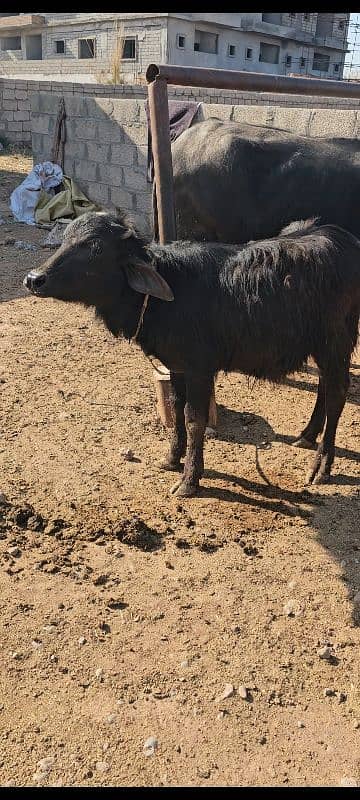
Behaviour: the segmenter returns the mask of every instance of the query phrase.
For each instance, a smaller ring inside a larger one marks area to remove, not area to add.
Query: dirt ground
[[[38,228],[14,223],[8,207],[10,192],[32,167],[29,156],[4,152],[0,161],[0,289],[0,388],[1,392],[0,489],[9,500],[0,507],[1,620],[0,721],[0,781],[2,786],[323,786],[360,785],[360,627],[359,452],[360,352],[354,355],[348,401],[340,421],[332,484],[304,490],[305,470],[313,454],[290,445],[309,418],[315,399],[316,373],[311,366],[276,388],[235,375],[218,377],[219,420],[217,438],[207,440],[205,455],[206,472],[201,496],[180,502],[168,494],[175,477],[157,466],[167,450],[167,434],[157,418],[152,368],[136,346],[113,339],[87,309],[28,296],[22,286],[23,275],[49,253],[40,246],[46,233]],[[16,248],[13,240],[36,244],[34,252]],[[131,447],[137,459],[129,463],[120,452]],[[327,645],[329,661],[319,656]]]

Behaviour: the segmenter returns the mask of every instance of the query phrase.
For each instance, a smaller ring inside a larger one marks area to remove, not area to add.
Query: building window
[[[304,57],[300,57],[300,67],[303,68],[305,67],[305,64],[306,62]]]
[[[55,43],[55,52],[58,54],[64,54],[65,50],[65,41],[63,40],[56,40]]]
[[[235,49],[236,51],[235,45],[229,44],[228,45],[228,53],[227,53],[229,57],[234,57],[235,55]]]
[[[211,33],[207,31],[195,30],[194,51],[215,54],[217,54],[218,50],[218,35]]]
[[[292,59],[291,55],[286,55],[286,67],[291,67]]]
[[[327,72],[329,68],[330,56],[322,53],[314,52],[313,64],[312,69],[315,71]]]
[[[259,61],[267,63],[275,64],[279,64],[279,54],[280,48],[279,46],[260,42],[260,46]]]
[[[1,39],[1,50],[21,50],[21,37],[19,36],[13,36],[11,37],[5,37]]]
[[[334,66],[334,72],[337,73],[339,72],[340,65],[339,63],[335,63]]]
[[[262,13],[262,21],[268,23],[278,25],[282,25],[282,14],[280,13]]]
[[[135,60],[136,56],[136,38],[125,38],[123,51],[122,60]]]
[[[180,49],[185,49],[185,36],[183,35],[177,34],[176,41],[177,47]]]
[[[310,13],[304,13],[303,16],[304,21],[309,21],[310,19]]]
[[[345,20],[339,20],[338,23],[338,29],[340,30],[344,30],[345,26]]]
[[[91,59],[95,58],[95,50],[96,40],[93,38],[88,38],[84,39],[78,39],[78,55],[79,59]]]
[[[325,55],[325,53],[314,53],[313,67],[312,68],[318,72],[328,72],[329,68],[330,60],[330,56]]]
[[[253,56],[253,49],[251,48],[246,48],[246,59],[251,60],[252,60]]]
[[[296,13],[294,12],[289,12],[289,16],[291,20],[294,20],[296,17]]]

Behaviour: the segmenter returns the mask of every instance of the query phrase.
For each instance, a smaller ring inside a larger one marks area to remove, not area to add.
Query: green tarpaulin
[[[56,194],[51,195],[44,191],[40,191],[40,196],[35,211],[35,222],[39,224],[52,222],[60,218],[67,217],[73,219],[88,211],[97,211],[101,209],[90,201],[79,188],[73,179],[64,176],[62,182],[65,188]]]

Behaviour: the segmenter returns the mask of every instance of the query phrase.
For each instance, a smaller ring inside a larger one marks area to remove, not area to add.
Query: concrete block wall
[[[0,136],[3,135],[8,141],[31,144],[31,106],[27,83],[23,81],[0,81]]]
[[[63,92],[63,95],[54,92],[40,91],[31,95],[32,117],[32,137],[34,160],[36,162],[50,158],[60,97],[64,95],[66,112],[66,138],[64,168],[65,174],[74,178],[80,187],[91,200],[104,207],[113,208],[117,206],[129,211],[142,230],[151,230],[151,189],[146,179],[147,155],[147,130],[143,100],[128,96],[123,91],[123,97],[110,96],[104,91],[100,94]]]
[[[46,93],[58,94],[66,97],[67,93],[74,94],[74,90],[83,94],[86,90],[81,83],[77,84],[67,81],[65,83],[41,80],[5,79],[0,77],[0,136],[3,135],[10,142],[31,143],[31,97],[37,94],[40,90]],[[104,95],[133,98],[138,95],[142,98],[147,96],[146,87],[127,85],[117,86],[96,84],[92,83],[90,87],[89,95]]]
[[[96,59],[106,59],[108,52],[108,33],[107,29],[101,28],[95,28],[93,24],[89,24],[85,25],[79,21],[79,26],[75,25],[65,27],[57,26],[54,28],[50,28],[45,31],[42,37],[43,45],[43,51],[42,55],[44,60],[52,59],[59,60],[59,56],[56,59],[55,40],[60,39],[65,39],[65,52],[62,57],[65,59],[78,59],[78,39],[96,38]]]
[[[29,82],[40,80],[54,81],[59,82],[65,81],[76,82],[80,84],[84,82],[89,83],[96,83],[99,77],[108,73],[110,79],[109,63],[109,59],[103,59],[99,58],[95,59],[77,60],[63,56],[51,59],[35,60],[25,60],[17,61],[15,65],[10,61],[0,61],[0,80],[25,80]]]

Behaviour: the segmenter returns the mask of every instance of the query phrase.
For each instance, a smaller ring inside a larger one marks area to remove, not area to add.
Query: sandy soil
[[[136,346],[114,340],[86,309],[26,296],[21,280],[31,266],[39,264],[48,252],[40,247],[45,231],[13,222],[8,209],[9,193],[32,167],[28,155],[0,155],[0,259],[0,388],[1,392],[0,489],[10,501],[0,508],[1,624],[0,717],[0,785],[127,786],[360,785],[360,737],[359,606],[360,574],[359,507],[360,353],[354,356],[348,401],[340,421],[332,484],[304,491],[304,475],[311,453],[290,446],[310,415],[315,398],[316,374],[312,367],[276,388],[235,375],[220,376],[218,384],[219,422],[217,439],[207,440],[205,456],[206,469],[201,497],[179,502],[167,494],[174,478],[157,467],[167,448],[167,435],[156,416],[152,368]],[[35,243],[36,251],[19,250],[11,240]],[[121,454],[123,448],[132,448],[137,460],[128,463]],[[326,644],[334,655],[327,661],[318,655]]]

